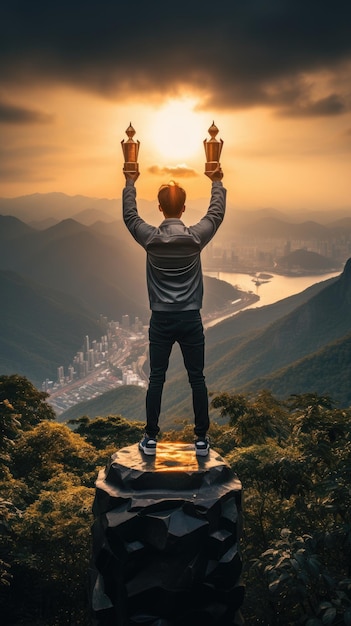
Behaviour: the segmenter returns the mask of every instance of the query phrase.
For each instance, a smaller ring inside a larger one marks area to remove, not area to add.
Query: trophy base
[[[212,172],[218,168],[219,166],[219,162],[217,161],[213,161],[209,162],[206,162],[205,165],[205,173],[208,172]]]
[[[139,164],[136,162],[125,162],[124,165],[123,171],[135,173],[139,171]]]

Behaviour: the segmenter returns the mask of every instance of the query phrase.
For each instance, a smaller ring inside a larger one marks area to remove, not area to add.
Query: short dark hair
[[[158,196],[158,200],[162,210],[164,214],[170,217],[177,216],[183,208],[185,204],[186,197],[186,193],[184,189],[179,186],[179,184],[174,181],[170,181],[171,183],[162,185],[159,189]]]

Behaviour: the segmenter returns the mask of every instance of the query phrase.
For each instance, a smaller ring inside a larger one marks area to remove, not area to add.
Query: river
[[[241,273],[236,273],[221,271],[205,271],[204,274],[227,282],[245,292],[251,292],[261,298],[252,304],[240,308],[240,310],[260,307],[271,304],[301,292],[314,284],[321,282],[340,275],[342,270],[331,273],[301,276],[286,276],[270,273],[271,278],[260,278],[260,284],[256,285],[253,275]],[[207,328],[238,312],[239,311],[235,311],[206,324]]]

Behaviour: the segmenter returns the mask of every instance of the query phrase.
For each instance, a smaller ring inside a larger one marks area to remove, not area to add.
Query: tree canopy
[[[326,624],[351,624],[351,505],[350,482],[351,452],[351,409],[337,409],[329,396],[315,393],[289,396],[285,401],[277,400],[269,391],[262,389],[255,395],[221,393],[212,399],[212,406],[226,422],[220,425],[213,419],[210,429],[211,446],[238,474],[244,489],[244,531],[241,541],[243,560],[243,581],[246,587],[243,615],[247,624],[322,626]],[[116,449],[136,443],[145,427],[143,423],[130,421],[119,415],[102,416],[92,419],[85,416],[66,424],[57,424],[45,395],[20,376],[2,377],[0,382],[0,611],[5,623],[32,626],[85,626],[90,622],[88,573],[91,553],[92,508],[97,474]],[[177,430],[163,432],[164,441],[193,441],[193,424],[184,421]]]

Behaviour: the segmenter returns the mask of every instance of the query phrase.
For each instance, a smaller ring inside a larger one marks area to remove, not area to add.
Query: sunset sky
[[[35,193],[60,192],[104,198],[119,198],[124,183],[121,142],[131,121],[140,142],[138,196],[152,201],[160,184],[175,179],[187,189],[188,199],[208,197],[210,182],[203,174],[205,161],[203,142],[214,119],[224,143],[221,160],[229,205],[242,208],[313,209],[351,208],[351,0],[237,0],[218,2],[179,0],[175,4],[138,0],[132,2],[67,0],[53,1],[4,0],[0,14],[0,197],[12,197]]]

